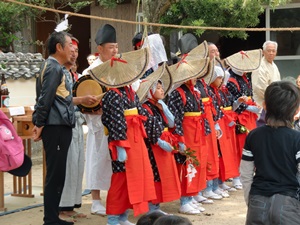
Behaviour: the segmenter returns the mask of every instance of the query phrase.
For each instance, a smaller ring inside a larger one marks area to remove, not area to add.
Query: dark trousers
[[[255,195],[250,195],[249,198],[248,209],[246,221],[246,225],[300,225],[300,201],[294,198],[284,195],[276,194],[270,197]]]
[[[56,126],[45,126],[42,132],[42,139],[44,147],[46,158],[46,167],[47,171],[46,176],[44,194],[44,225],[59,224],[59,205],[64,185],[66,168],[66,163],[69,146],[71,142],[72,136],[72,128],[67,126]]]

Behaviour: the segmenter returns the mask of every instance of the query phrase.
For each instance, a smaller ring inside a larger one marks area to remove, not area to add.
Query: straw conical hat
[[[214,71],[214,67],[216,63],[215,58],[211,60],[209,60],[209,63],[205,74],[204,75],[204,76],[198,78],[201,79],[203,78],[206,84],[207,84],[211,81]]]
[[[149,91],[153,85],[153,84],[159,80],[161,80],[163,84],[165,93],[167,93],[171,87],[172,83],[172,79],[171,75],[166,67],[166,63],[163,63],[157,70],[149,75],[149,76],[142,80],[138,90],[136,92],[139,98],[140,102],[144,102],[146,99]]]
[[[173,79],[171,74],[167,65],[167,63],[165,63],[165,66],[166,68],[161,78],[160,79],[162,82],[164,86],[164,93],[166,97],[167,95],[171,90],[173,85]]]
[[[93,79],[94,79],[101,84],[107,87],[114,88],[121,87],[132,84],[133,82],[142,77],[146,70],[149,60],[149,51],[147,47],[142,49],[138,50],[116,55],[116,56],[100,65],[90,70],[89,72]]]
[[[241,51],[230,56],[225,59],[225,62],[233,69],[237,71],[244,72],[251,72],[259,68],[259,67],[261,63],[262,55],[262,50],[260,49],[256,49],[258,50],[242,51]]]
[[[186,58],[187,60],[191,60],[195,59],[204,58],[208,57],[208,45],[206,41],[203,41],[202,43],[193,49],[189,52]]]
[[[193,78],[203,77],[207,72],[208,67],[209,63],[209,58],[204,58],[202,59],[192,60],[188,61],[182,60],[176,64],[173,65],[168,67],[173,79],[173,83],[175,84],[182,83]]]

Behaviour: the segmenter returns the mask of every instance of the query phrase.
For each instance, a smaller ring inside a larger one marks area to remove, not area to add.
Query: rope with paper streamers
[[[296,27],[274,28],[247,28],[225,27],[215,27],[193,26],[188,26],[169,24],[161,24],[157,23],[141,22],[133,21],[118,19],[105,17],[101,17],[89,15],[60,10],[44,7],[17,1],[13,0],[3,0],[3,1],[21,5],[25,6],[42,10],[54,12],[62,14],[68,14],[72,16],[75,16],[90,19],[109,21],[113,22],[130,24],[134,24],[134,25],[138,24],[146,26],[150,26],[165,27],[180,29],[200,29],[205,30],[236,31],[289,31],[300,31],[300,27]]]

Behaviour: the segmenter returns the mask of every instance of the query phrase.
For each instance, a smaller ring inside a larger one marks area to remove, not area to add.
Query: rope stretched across
[[[21,5],[25,6],[42,10],[54,12],[62,14],[68,14],[73,16],[91,19],[108,21],[120,23],[132,24],[136,25],[137,24],[148,26],[166,27],[180,29],[198,29],[207,30],[240,31],[291,31],[289,32],[296,31],[300,31],[300,27],[295,27],[273,28],[248,28],[226,27],[216,27],[194,26],[188,26],[169,24],[152,23],[146,22],[141,22],[126,20],[112,18],[95,16],[77,13],[49,8],[26,3],[22,2],[19,2],[15,0],[3,0],[3,1]]]

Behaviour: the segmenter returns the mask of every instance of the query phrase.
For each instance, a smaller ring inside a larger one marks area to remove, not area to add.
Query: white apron
[[[108,190],[110,186],[112,171],[111,158],[109,152],[108,145],[107,136],[104,135],[104,127],[101,120],[101,115],[92,115],[86,114],[85,116],[88,128],[88,132],[86,142],[86,189],[93,190]]]

